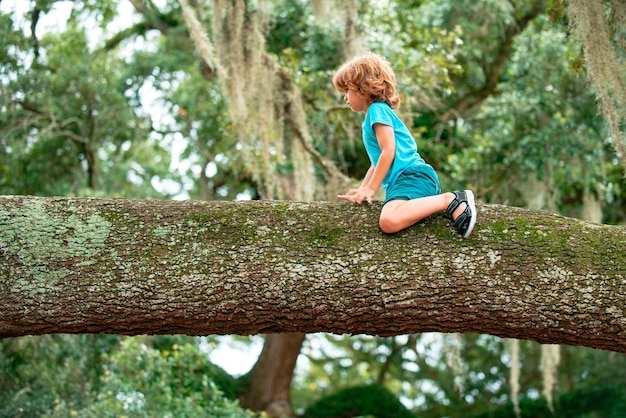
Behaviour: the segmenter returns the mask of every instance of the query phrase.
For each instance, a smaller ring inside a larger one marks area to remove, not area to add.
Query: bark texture
[[[321,202],[303,203],[267,201],[223,202],[5,197],[0,198],[0,337],[57,333],[182,334],[186,335],[326,332],[390,336],[431,331],[487,334],[546,343],[580,345],[626,353],[626,227],[593,224],[544,212],[494,205],[479,205],[479,220],[472,236],[464,241],[441,215],[432,217],[398,234],[384,235],[376,226],[381,204],[359,205]]]

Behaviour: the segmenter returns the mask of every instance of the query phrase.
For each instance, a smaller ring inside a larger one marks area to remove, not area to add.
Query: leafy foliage
[[[0,380],[0,417],[39,417],[52,410],[58,402],[67,402],[80,409],[91,401],[91,392],[98,389],[103,368],[101,356],[115,347],[118,339],[113,336],[103,336],[83,335],[79,336],[57,335],[50,335],[42,337],[29,337],[0,340],[0,372],[2,376]]]
[[[151,187],[154,178],[168,178],[169,157],[166,150],[150,136],[151,121],[133,109],[129,102],[124,71],[126,64],[124,60],[101,51],[92,51],[85,27],[79,27],[75,21],[70,21],[66,32],[46,34],[40,41],[37,56],[29,49],[25,37],[18,32],[11,32],[14,39],[3,37],[2,43],[17,39],[13,46],[4,45],[9,64],[2,67],[3,88],[11,93],[1,96],[0,128],[3,132],[3,163],[1,172],[7,174],[0,179],[0,186],[6,194],[60,195],[112,195],[142,197],[164,197]],[[3,18],[8,27],[10,21],[5,14]]]
[[[324,398],[311,406],[305,412],[303,417],[308,418],[317,418],[321,417],[336,418],[345,418],[357,416],[412,418],[416,416],[409,411],[399,402],[397,398],[386,389],[379,385],[371,385],[347,388],[339,391],[335,394]]]
[[[116,417],[126,415],[136,417],[151,417],[157,415],[176,417],[225,417],[242,418],[255,416],[254,414],[241,410],[236,401],[229,400],[218,387],[217,381],[228,390],[232,390],[232,380],[215,366],[206,361],[206,354],[200,352],[196,344],[190,343],[182,345],[172,344],[168,350],[150,347],[138,339],[128,339],[122,340],[120,349],[103,358],[103,370],[101,386],[92,404],[76,411],[73,405],[60,401],[48,416],[53,417],[75,416],[80,417]]]
[[[521,414],[518,418],[539,418],[549,416],[559,416],[575,418],[581,417],[612,418],[622,417],[626,412],[626,397],[622,387],[603,384],[595,387],[561,395],[557,401],[554,414],[550,411],[545,400],[524,400],[521,404]],[[517,418],[511,404],[493,411],[473,416],[471,418]]]
[[[43,416],[48,417],[117,417],[122,416],[145,417],[156,416],[189,417],[252,417],[256,415],[242,410],[234,399],[238,390],[236,380],[207,360],[207,353],[201,351],[195,341],[188,337],[175,337],[127,338],[120,340],[114,336],[77,336],[58,335],[39,338],[34,337],[4,340],[0,346],[2,355],[0,365],[4,377],[0,399],[0,416],[23,417]]]

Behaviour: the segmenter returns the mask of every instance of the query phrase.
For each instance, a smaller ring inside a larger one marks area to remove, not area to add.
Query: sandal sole
[[[474,226],[476,222],[477,214],[475,203],[474,195],[471,190],[465,190],[467,198],[467,205],[471,211],[471,215],[468,226],[465,232],[462,237],[467,239],[473,230]]]

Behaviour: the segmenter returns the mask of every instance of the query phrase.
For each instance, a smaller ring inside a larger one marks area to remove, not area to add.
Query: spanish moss
[[[626,6],[622,0],[614,0],[607,2],[600,0],[569,0],[568,10],[571,27],[581,40],[587,69],[591,80],[595,88],[600,110],[607,121],[612,136],[611,140],[626,172],[626,139],[623,130],[626,125],[626,89],[621,71],[624,65],[619,62],[613,43],[619,44],[624,42],[624,33],[626,25]]]

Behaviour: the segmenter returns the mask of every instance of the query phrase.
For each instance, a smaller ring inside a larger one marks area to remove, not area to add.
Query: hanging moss
[[[541,366],[543,381],[543,389],[542,393],[546,400],[550,411],[554,413],[554,404],[553,395],[558,383],[558,366],[560,362],[560,345],[547,344],[541,346]]]
[[[216,71],[226,97],[230,119],[233,123],[236,136],[232,141],[239,145],[243,158],[257,185],[257,190],[261,199],[288,199],[302,201],[323,200],[345,190],[350,182],[335,165],[325,159],[310,145],[312,141],[304,108],[304,101],[297,84],[293,82],[289,69],[280,66],[275,56],[267,52],[266,37],[274,17],[273,2],[265,0],[252,3],[237,1],[217,0],[213,2],[212,42],[186,0],[179,0],[184,16],[197,50],[205,63]],[[359,27],[357,0],[340,2],[339,24],[344,27],[344,41],[346,55],[351,56],[358,51],[362,34]],[[324,168],[326,177],[323,182],[314,175],[313,159]],[[316,2],[312,7],[319,13],[335,9],[323,2]],[[286,160],[291,166],[289,173],[281,173],[280,167],[284,167]],[[285,127],[289,127],[291,132],[285,133]]]
[[[520,381],[519,340],[515,339],[507,339],[508,344],[510,347],[511,355],[510,378],[511,394],[510,394],[514,412],[516,417],[519,418],[521,414],[519,397],[520,387]]]
[[[586,66],[591,80],[596,90],[600,110],[610,128],[613,143],[625,169],[626,169],[626,153],[625,136],[621,129],[626,122],[626,85],[622,70],[624,64],[619,61],[617,52],[619,39],[623,39],[623,29],[626,22],[626,6],[622,0],[605,1],[601,0],[568,0],[568,13],[572,30],[580,39],[583,47]]]

